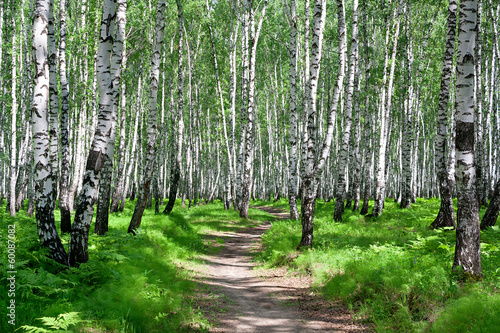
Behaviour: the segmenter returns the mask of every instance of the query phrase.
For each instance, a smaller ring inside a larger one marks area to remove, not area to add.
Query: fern
[[[33,326],[25,325],[20,328],[24,329],[26,333],[39,333],[62,332],[69,332],[68,328],[79,323],[84,322],[79,316],[79,312],[70,312],[61,314],[56,317],[43,317],[38,319],[42,321],[44,326],[47,326],[49,329],[42,328]]]

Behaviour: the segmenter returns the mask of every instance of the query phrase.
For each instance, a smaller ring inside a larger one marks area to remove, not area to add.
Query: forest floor
[[[200,272],[203,277],[199,280],[207,285],[212,295],[217,295],[217,301],[200,305],[203,311],[210,314],[213,325],[212,332],[364,332],[371,331],[369,327],[354,323],[352,315],[347,308],[338,302],[324,299],[311,288],[312,278],[306,275],[291,274],[284,268],[271,269],[257,268],[252,256],[261,249],[261,235],[270,228],[272,222],[266,221],[259,225],[234,232],[228,232],[206,235],[209,242],[215,237],[218,241],[212,243],[224,243],[215,254],[206,256],[205,261],[207,265]],[[280,219],[289,217],[287,213],[268,207],[254,207],[265,211]],[[213,311],[214,305],[220,311]]]

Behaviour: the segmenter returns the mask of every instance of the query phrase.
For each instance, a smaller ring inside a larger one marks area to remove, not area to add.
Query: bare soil
[[[256,227],[246,229],[236,233],[226,233],[219,235],[225,242],[221,250],[215,255],[207,256],[206,261],[207,265],[202,279],[203,283],[209,286],[209,292],[200,291],[205,297],[200,307],[209,317],[214,327],[211,332],[371,332],[370,327],[355,322],[351,313],[340,303],[324,299],[311,288],[312,278],[308,276],[292,275],[284,268],[274,269],[255,269],[256,263],[252,261],[252,253],[259,250],[261,235],[271,226],[269,221]],[[257,207],[281,218],[287,218],[289,214],[269,208]]]

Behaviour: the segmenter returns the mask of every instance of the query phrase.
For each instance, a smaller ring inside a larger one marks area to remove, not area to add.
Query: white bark
[[[54,0],[50,0],[49,7],[48,37],[49,77],[49,96],[50,100],[49,117],[50,150],[50,160],[52,173],[52,177],[54,185],[53,190],[53,200],[56,201],[57,195],[58,169],[58,151],[59,133],[58,129],[59,125],[58,98],[57,75],[57,59],[58,55],[57,53],[54,23]]]
[[[138,200],[129,227],[128,232],[133,232],[140,226],[143,213],[148,200],[152,182],[157,148],[157,100],[159,81],[160,65],[163,42],[163,37],[165,26],[165,12],[166,4],[165,0],[159,0],[156,9],[156,21],[153,51],[151,55],[151,67],[149,81],[150,85],[149,102],[148,109],[149,113],[148,118],[148,128],[147,149],[144,172]]]
[[[54,211],[54,203],[52,195],[53,187],[49,157],[49,132],[48,113],[49,91],[49,72],[47,48],[48,44],[47,32],[48,22],[49,0],[37,0],[35,4],[33,31],[33,44],[35,64],[35,69],[32,113],[33,147],[35,170],[34,176],[35,180],[36,219],[39,238],[42,246],[49,248],[50,256],[59,263],[67,264],[67,256],[55,226]]]
[[[10,179],[9,196],[10,216],[16,216],[16,192],[17,170],[17,114],[18,110],[17,99],[17,70],[16,47],[17,43],[16,36],[16,25],[14,19],[15,15],[13,15],[12,23],[14,28],[12,35],[12,78],[11,93],[12,99],[11,122],[11,144]]]
[[[297,103],[297,25],[296,0],[291,0],[290,5],[289,23],[290,25],[290,41],[289,45],[290,63],[289,75],[290,83],[289,108],[290,109],[289,122],[290,123],[289,136],[290,149],[288,166],[289,176],[288,196],[290,209],[290,215],[292,219],[298,219],[299,215],[297,205],[298,184],[297,165],[298,162],[297,149],[298,144],[297,139],[297,124],[298,120]]]
[[[267,5],[267,0],[264,0],[261,11],[261,15],[256,27],[254,23],[255,21],[255,12],[252,7],[253,3],[253,0],[247,0],[247,10],[249,10],[250,46],[249,54],[248,55],[249,61],[248,96],[246,114],[245,147],[244,161],[243,163],[242,196],[240,208],[240,217],[244,218],[248,218],[248,212],[252,179],[251,177],[253,162],[253,142],[254,138],[253,131],[253,127],[255,107],[255,87],[256,65],[256,54],[259,37],[266,11]]]
[[[76,212],[72,230],[70,260],[71,263],[88,261],[88,235],[94,210],[94,206],[97,199],[99,182],[103,165],[106,160],[112,158],[112,152],[107,149],[109,141],[114,142],[115,137],[114,124],[113,119],[117,120],[113,113],[113,96],[110,88],[112,83],[111,81],[110,66],[114,28],[114,24],[116,17],[116,0],[105,0],[103,4],[103,8],[97,56],[97,78],[99,89],[99,117],[87,161],[82,190],[79,197],[78,207]]]
[[[465,273],[471,276],[482,276],[479,221],[479,208],[476,189],[476,176],[474,146],[474,128],[475,116],[474,93],[475,63],[476,59],[475,49],[477,13],[477,0],[461,0],[460,6],[459,28],[457,54],[456,116],[456,171],[455,175],[457,191],[457,206],[458,204],[455,256],[452,268],[461,267]]]
[[[348,155],[351,133],[353,102],[353,98],[355,79],[356,74],[357,76],[358,58],[358,17],[357,13],[358,7],[358,1],[354,0],[353,5],[353,18],[351,44],[351,52],[349,64],[349,79],[348,84],[344,123],[344,130],[342,140],[342,144],[339,158],[338,171],[337,188],[335,209],[334,216],[334,220],[338,222],[342,220],[342,216],[344,208],[346,177],[346,169],[348,161]]]

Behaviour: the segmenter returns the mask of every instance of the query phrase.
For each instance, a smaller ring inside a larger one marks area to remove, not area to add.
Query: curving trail
[[[225,243],[223,249],[216,255],[207,257],[206,263],[209,267],[209,276],[204,279],[214,292],[223,295],[229,305],[227,311],[218,318],[220,324],[213,332],[356,332],[367,332],[368,328],[354,324],[351,315],[343,308],[335,303],[317,300],[309,290],[310,279],[304,278],[285,277],[285,270],[257,271],[252,269],[255,265],[251,258],[251,252],[257,250],[261,235],[270,227],[271,223],[267,222],[257,227],[246,229],[237,233],[224,233]],[[285,218],[289,215],[279,211],[258,207],[280,218]]]

